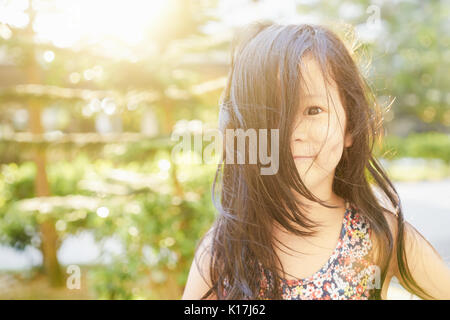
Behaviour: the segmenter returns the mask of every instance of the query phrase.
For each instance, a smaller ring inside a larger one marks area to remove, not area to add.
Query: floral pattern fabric
[[[372,246],[370,225],[366,218],[359,214],[358,210],[354,206],[347,204],[345,212],[340,236],[337,245],[329,259],[321,269],[308,278],[300,279],[281,279],[280,284],[282,291],[282,299],[289,300],[349,300],[347,299],[368,300],[376,285],[375,280],[379,274],[379,270],[371,261],[369,257]],[[273,284],[272,278],[268,272],[266,274],[260,263],[262,279],[259,299],[266,299],[265,292],[270,284]]]

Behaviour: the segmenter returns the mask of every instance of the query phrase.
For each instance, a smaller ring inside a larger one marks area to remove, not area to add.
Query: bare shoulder
[[[203,295],[212,287],[209,271],[211,260],[210,250],[212,243],[212,237],[213,235],[212,228],[205,233],[205,234],[198,245],[191,266],[186,284],[182,298],[184,300],[200,300]],[[207,298],[210,300],[218,298],[213,294]]]
[[[384,281],[382,286],[381,295],[382,299],[387,299],[387,294],[390,282],[395,273],[396,268],[397,270],[396,251],[395,253],[396,247],[396,243],[398,226],[397,225],[398,222],[396,214],[392,211],[387,210],[383,210],[383,214],[386,221],[388,225],[393,241],[393,251],[389,262],[385,280]],[[380,248],[381,243],[378,242],[374,232],[371,233],[371,238],[373,259],[378,256]]]
[[[398,218],[395,212],[394,212],[390,210],[384,209],[383,212],[385,218],[390,228],[390,230],[394,238],[396,238],[398,230]]]
[[[392,236],[393,242],[393,251],[391,256],[391,260],[389,264],[388,275],[394,275],[398,273],[397,258],[398,227],[398,217],[396,212],[391,210],[384,209],[383,214],[386,220],[390,230]],[[403,235],[405,252],[411,254],[416,246],[415,245],[416,241],[422,239],[426,241],[414,227],[410,223],[403,219]]]
[[[448,299],[450,296],[450,270],[439,254],[429,241],[408,221],[404,220],[403,225],[403,229],[404,253],[406,258],[407,264],[412,276],[419,286],[434,297]],[[399,280],[400,284],[406,288],[399,271],[397,259],[398,223],[398,217],[392,212],[385,210],[384,215],[390,227],[394,242],[393,245],[393,252],[389,263],[388,276],[389,280],[393,275]]]
[[[384,217],[388,225],[394,242],[393,244],[394,250],[395,248],[398,230],[398,218],[396,214],[392,211],[385,209],[384,208],[383,213]],[[373,240],[375,240],[375,236],[376,235],[372,234],[372,241],[374,246],[374,249],[378,249],[376,246],[377,242]]]
[[[409,259],[412,263],[417,254],[422,254],[430,252],[434,252],[434,254],[438,255],[437,251],[436,251],[428,240],[410,223],[404,219],[403,224],[403,236],[405,252],[410,256]],[[393,236],[394,242],[394,252],[396,255],[396,251],[395,251],[398,239],[398,219],[397,215],[390,211],[384,210],[384,215],[390,227],[391,232]]]

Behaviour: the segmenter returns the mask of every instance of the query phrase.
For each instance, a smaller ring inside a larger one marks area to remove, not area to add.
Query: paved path
[[[450,179],[433,182],[407,183],[395,183],[395,186],[400,196],[404,215],[406,220],[416,228],[435,248],[446,262],[450,264]]]

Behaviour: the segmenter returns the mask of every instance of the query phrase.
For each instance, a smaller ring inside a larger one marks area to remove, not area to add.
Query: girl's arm
[[[211,286],[210,284],[211,282],[209,276],[209,266],[211,258],[209,254],[209,250],[207,250],[211,244],[210,237],[206,237],[197,250],[191,266],[190,270],[184,291],[182,298],[182,300],[200,300],[203,295],[208,291]],[[216,300],[217,297],[214,293],[207,298],[209,300]],[[197,259],[200,269],[197,266]]]
[[[442,259],[439,254],[425,238],[409,223],[405,221],[404,234],[406,259],[413,278],[423,290],[437,299],[450,299],[450,269]],[[405,289],[407,288],[400,275],[397,262],[396,242],[392,257],[390,274],[396,277]],[[397,218],[390,213],[386,213],[386,216],[393,232],[395,239],[397,235],[396,230]]]

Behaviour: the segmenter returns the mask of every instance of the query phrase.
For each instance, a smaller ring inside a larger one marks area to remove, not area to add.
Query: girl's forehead
[[[312,103],[316,103],[327,107],[331,114],[336,114],[338,118],[345,119],[345,111],[340,96],[338,87],[335,81],[325,71],[322,71],[321,67],[317,61],[310,56],[306,56],[302,59],[302,63],[300,66],[301,77],[300,86],[300,106],[306,106]]]
[[[329,94],[333,94],[333,91],[337,91],[337,86],[335,82],[326,74],[324,76],[325,69],[323,72],[318,62],[314,58],[308,55],[301,59],[300,67],[301,91],[301,96],[327,96],[327,89]]]

